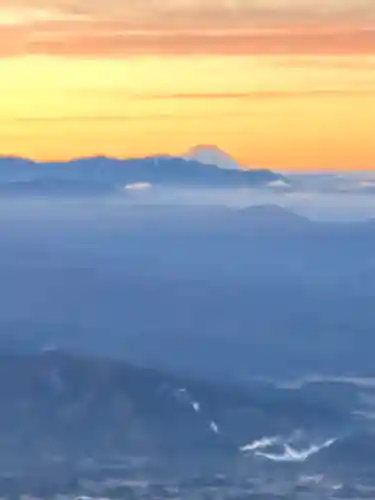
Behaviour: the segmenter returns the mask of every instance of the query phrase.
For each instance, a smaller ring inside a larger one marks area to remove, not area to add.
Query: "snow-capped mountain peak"
[[[241,166],[229,155],[216,146],[214,145],[197,145],[186,152],[183,156],[185,159],[192,160],[199,162],[203,164],[211,165],[215,165],[220,168],[228,170],[236,170],[241,169]]]

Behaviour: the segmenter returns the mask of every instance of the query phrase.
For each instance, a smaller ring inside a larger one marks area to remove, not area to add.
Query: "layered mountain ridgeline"
[[[366,491],[373,491],[373,461],[375,454],[371,425],[354,413],[363,407],[364,391],[353,381],[307,381],[295,387],[283,388],[262,382],[253,382],[245,388],[196,380],[105,359],[75,357],[52,349],[26,355],[6,354],[3,348],[0,357],[0,491],[5,498],[18,498],[23,494],[39,498],[55,498],[64,494],[68,498],[120,498],[156,500],[161,498],[212,498],[208,494],[222,494],[213,498],[251,498],[288,499],[294,490],[315,496],[318,489],[327,493],[348,491],[346,485],[371,484]],[[370,400],[374,391],[373,387],[366,393]],[[318,498],[339,498],[327,495]],[[359,494],[355,498],[370,498]]]
[[[159,156],[137,159],[119,159],[103,157],[97,157],[77,159],[68,162],[42,163],[20,158],[4,157],[0,158],[0,193],[14,193],[18,191],[23,194],[29,189],[31,193],[48,192],[74,192],[78,191],[99,193],[122,190],[126,185],[145,183],[158,186],[207,187],[256,187],[284,179],[284,177],[269,170],[229,170],[223,169],[216,165],[204,164],[194,160],[165,156]]]
[[[310,439],[325,439],[347,427],[353,420],[351,414],[356,397],[349,385],[343,387],[336,402],[319,391],[281,388],[259,382],[241,388],[223,383],[210,383],[159,372],[112,360],[76,357],[54,350],[25,355],[2,353],[0,357],[0,424],[1,458],[13,456],[22,451],[22,456],[42,457],[51,454],[69,457],[92,455],[96,457],[128,453],[161,461],[174,457],[209,453],[236,457],[242,446],[268,435],[291,436],[296,429]]]

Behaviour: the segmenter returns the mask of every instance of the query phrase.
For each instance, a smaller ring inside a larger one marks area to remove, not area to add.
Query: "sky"
[[[99,155],[130,157],[163,154],[180,155],[196,144],[215,144],[230,154],[246,168],[266,167],[277,169],[375,169],[375,0],[0,0],[0,155],[19,155],[41,160],[63,160],[80,156]]]

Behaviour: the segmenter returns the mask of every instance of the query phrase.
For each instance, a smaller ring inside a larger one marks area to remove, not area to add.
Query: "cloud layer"
[[[207,25],[216,26],[220,25],[225,26],[234,21],[254,25],[261,23],[267,25],[301,23],[312,24],[316,22],[350,23],[357,22],[366,24],[375,20],[375,12],[373,0],[300,0],[134,0],[130,2],[124,2],[120,0],[73,0],[69,1],[33,0],[23,1],[11,0],[2,0],[1,4],[3,8],[23,10],[31,9],[58,10],[68,16],[87,16],[95,20],[119,20],[136,24],[147,24],[151,22],[165,22],[178,21],[190,27],[196,22]]]
[[[67,2],[40,0],[16,1],[0,0],[0,27],[2,39],[6,41],[0,50],[3,56],[24,53],[82,55],[109,55],[118,56],[143,53],[172,54],[196,54],[317,53],[375,53],[375,8],[373,0],[269,0],[134,0],[127,2],[116,0],[74,0]]]

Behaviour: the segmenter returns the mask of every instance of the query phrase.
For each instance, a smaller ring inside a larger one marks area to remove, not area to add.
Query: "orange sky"
[[[0,154],[15,154],[41,159],[62,159],[85,155],[104,154],[125,157],[161,153],[179,154],[199,143],[213,143],[226,150],[246,166],[265,166],[273,168],[375,168],[375,0],[131,0],[0,0]]]

